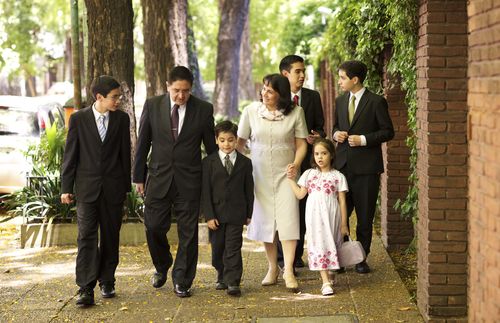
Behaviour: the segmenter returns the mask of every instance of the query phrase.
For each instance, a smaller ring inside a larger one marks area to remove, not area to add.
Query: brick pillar
[[[384,160],[384,167],[385,171],[381,177],[381,234],[384,245],[388,249],[395,249],[406,248],[413,239],[413,227],[411,219],[402,219],[399,211],[394,210],[394,205],[398,199],[404,200],[407,194],[409,185],[408,180],[409,172],[409,149],[405,142],[408,135],[408,130],[407,123],[408,117],[407,108],[405,104],[405,93],[401,91],[399,79],[396,77],[384,72],[384,82],[385,96],[388,102],[390,115],[393,122],[395,133],[395,137],[390,141],[383,145],[382,149]],[[385,52],[385,67],[390,59],[391,51],[388,47]]]
[[[419,38],[417,50],[418,149],[419,203],[418,246],[418,271],[417,296],[419,311],[428,322],[465,321],[467,313],[467,186],[467,140],[466,136],[467,98],[467,2],[462,0],[419,0]]]
[[[469,19],[469,93],[468,97],[469,113],[469,215],[469,322],[500,322],[500,194],[500,143],[499,139],[500,119],[500,40],[500,1],[483,1],[471,0],[468,7]]]

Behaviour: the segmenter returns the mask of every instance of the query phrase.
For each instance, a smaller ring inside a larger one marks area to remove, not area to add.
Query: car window
[[[0,108],[0,135],[6,135],[29,136],[38,136],[39,134],[38,120],[37,119],[36,113],[28,111],[13,110]]]

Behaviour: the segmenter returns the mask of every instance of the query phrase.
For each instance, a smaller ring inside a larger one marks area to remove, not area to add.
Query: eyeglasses
[[[111,100],[115,102],[119,100],[121,100],[125,97],[122,95],[114,95],[108,98],[112,99]]]

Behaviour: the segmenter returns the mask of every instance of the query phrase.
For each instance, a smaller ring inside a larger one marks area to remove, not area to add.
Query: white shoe
[[[331,283],[324,283],[321,288],[321,292],[323,296],[327,296],[335,294],[334,293]]]

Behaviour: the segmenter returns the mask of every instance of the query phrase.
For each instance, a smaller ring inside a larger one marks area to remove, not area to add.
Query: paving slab
[[[150,283],[153,268],[146,245],[121,247],[116,286],[117,298],[103,300],[97,287],[95,293],[96,306],[81,308],[75,305],[77,288],[74,275],[76,247],[54,247],[39,249],[19,249],[2,237],[0,252],[0,322],[226,322],[257,322],[261,323],[304,322],[316,323],[321,322],[423,322],[379,238],[375,236],[368,261],[372,269],[370,274],[362,275],[355,273],[351,267],[343,274],[335,275],[334,296],[323,297],[320,292],[321,282],[319,273],[303,268],[298,269],[299,293],[292,293],[285,288],[283,280],[280,276],[277,285],[264,287],[259,284],[267,271],[267,263],[262,244],[244,239],[243,252],[244,267],[241,297],[235,298],[215,289],[216,270],[211,267],[210,246],[200,244],[197,275],[192,288],[193,297],[181,299],[174,295],[170,273],[166,285],[155,290]]]

